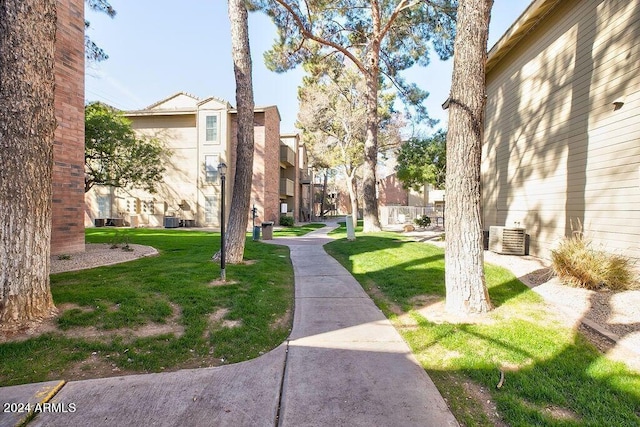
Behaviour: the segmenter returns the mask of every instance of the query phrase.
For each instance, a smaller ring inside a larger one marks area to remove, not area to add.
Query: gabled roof
[[[216,97],[209,97],[203,100],[195,96],[185,92],[178,92],[170,96],[154,103],[140,110],[134,110],[126,111],[125,115],[130,117],[151,116],[182,115],[195,115],[200,108],[208,102],[214,101],[222,105],[228,110],[231,108],[230,104],[224,100]]]
[[[174,94],[166,98],[156,102],[144,108],[143,110],[150,110],[155,108],[163,104],[180,96],[184,96],[189,97],[196,101],[196,102],[199,101],[199,98],[195,96],[185,92],[181,91]]]
[[[534,0],[491,49],[488,53],[488,57],[486,65],[486,74],[506,56],[509,51],[515,46],[541,21],[560,3],[560,0]]]
[[[232,107],[230,103],[224,99],[213,96],[211,96],[199,102],[198,105],[199,106],[206,104],[208,102],[212,101],[212,100],[224,105],[229,109],[233,108]]]

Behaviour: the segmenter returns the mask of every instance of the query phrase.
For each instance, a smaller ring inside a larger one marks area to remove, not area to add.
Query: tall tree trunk
[[[363,232],[374,232],[381,230],[378,211],[378,202],[376,192],[377,179],[376,174],[378,147],[377,139],[378,135],[378,79],[379,75],[378,62],[378,55],[372,53],[370,63],[371,67],[366,77],[367,88],[366,95],[366,107],[367,111],[366,124],[366,137],[364,147],[363,180]]]
[[[56,0],[3,0],[0,4],[0,297],[0,330],[12,330],[28,327],[31,322],[50,317],[55,314],[50,288],[51,187],[55,122],[54,99],[54,49],[56,26]]]
[[[483,234],[481,210],[481,178],[480,174],[485,102],[485,69],[488,27],[493,0],[461,0],[458,7],[457,35],[455,40],[453,78],[450,97],[449,126],[447,137],[446,216],[445,227],[446,244],[445,257],[446,311],[453,313],[483,313],[492,309],[486,286],[483,267]]]
[[[250,201],[253,169],[254,133],[253,125],[254,117],[254,103],[252,83],[252,66],[250,52],[248,29],[248,15],[244,0],[229,0],[228,9],[231,26],[232,53],[236,83],[236,97],[238,125],[237,130],[237,151],[233,192],[230,210],[228,231],[225,248],[228,262],[233,263],[240,263],[243,259],[250,206]]]

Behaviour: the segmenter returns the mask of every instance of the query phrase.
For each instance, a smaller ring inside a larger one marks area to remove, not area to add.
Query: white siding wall
[[[570,233],[572,221],[581,220],[596,244],[640,259],[640,66],[640,0],[564,1],[495,66],[487,75],[488,97],[486,115],[485,144],[483,150],[484,226],[521,224],[531,236],[531,253],[546,257],[557,239]],[[615,111],[612,102],[623,99],[623,107]]]

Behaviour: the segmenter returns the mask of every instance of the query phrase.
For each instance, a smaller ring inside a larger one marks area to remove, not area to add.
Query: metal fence
[[[436,225],[443,216],[443,212],[441,207],[436,208],[433,204],[425,206],[380,206],[379,209],[380,220],[383,225],[403,224],[412,223],[416,217],[427,215],[432,219],[432,224]]]

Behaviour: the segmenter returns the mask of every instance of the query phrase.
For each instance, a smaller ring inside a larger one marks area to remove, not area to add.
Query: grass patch
[[[319,223],[310,223],[297,226],[293,226],[280,229],[276,229],[273,233],[274,237],[295,237],[304,235],[308,233],[317,229],[325,227],[325,224]]]
[[[244,258],[251,261],[240,265],[226,265],[228,285],[212,287],[211,282],[220,277],[219,264],[210,261],[211,257],[219,248],[220,238],[218,233],[157,229],[126,230],[126,240],[131,243],[153,246],[159,250],[159,256],[140,259],[123,264],[51,275],[51,287],[55,305],[66,308],[55,321],[56,331],[24,341],[0,344],[0,386],[59,379],[89,378],[111,374],[150,372],[233,363],[253,358],[279,345],[290,333],[293,299],[293,272],[286,247],[247,240]],[[181,333],[164,333],[148,336],[138,336],[135,332],[147,327],[155,327],[174,322],[180,327]],[[87,229],[87,243],[112,243],[115,230]],[[226,315],[220,321],[211,321],[212,315],[223,308]],[[236,327],[231,328],[224,326],[224,320],[237,320]],[[88,337],[84,332],[88,328],[99,332]],[[87,368],[89,360],[100,369]]]
[[[483,322],[474,324],[436,323],[428,320],[424,310],[425,303],[444,298],[444,252],[435,246],[409,241],[394,233],[359,234],[354,242],[341,239],[330,243],[324,248],[352,273],[395,325],[445,397],[458,420],[468,426],[494,426],[497,420],[512,426],[539,425],[563,426],[640,425],[640,376],[619,363],[610,361],[603,356],[577,332],[562,325],[553,314],[548,312],[539,296],[530,290],[505,269],[487,264],[485,270],[489,293],[496,308]],[[501,369],[505,375],[505,383],[498,390]],[[487,410],[488,401],[493,409]],[[336,233],[344,233],[343,228]]]

